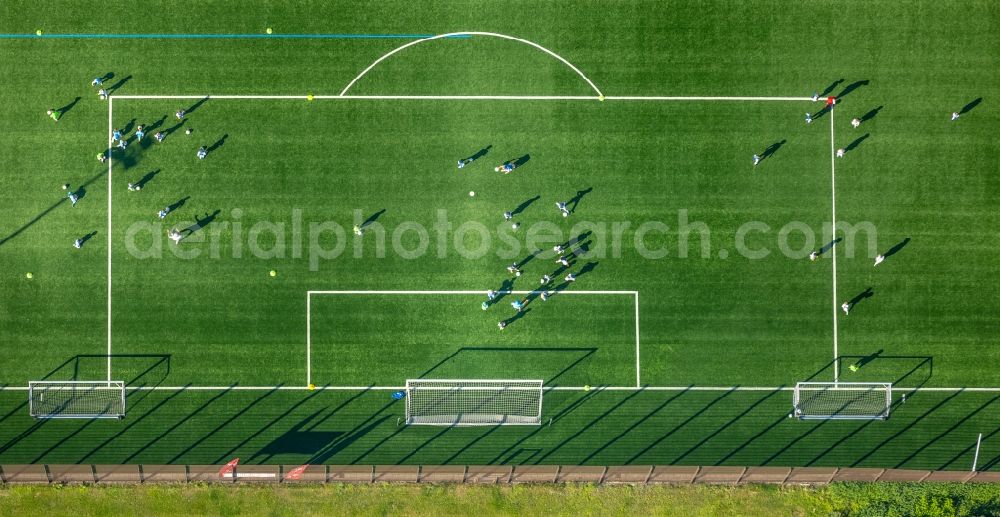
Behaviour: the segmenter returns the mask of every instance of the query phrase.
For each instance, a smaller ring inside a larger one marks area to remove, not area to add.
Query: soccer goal
[[[793,396],[794,416],[801,419],[888,419],[892,401],[892,383],[840,382],[798,382],[795,387]]]
[[[472,426],[477,425],[540,425],[543,394],[542,380],[458,380],[436,379],[412,379],[406,381],[406,424],[422,425]]]
[[[125,383],[121,381],[30,381],[29,386],[29,410],[32,417],[39,419],[72,419],[123,418],[125,414]]]

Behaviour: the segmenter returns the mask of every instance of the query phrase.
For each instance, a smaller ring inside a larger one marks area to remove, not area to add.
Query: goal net
[[[892,400],[892,383],[835,382],[798,382],[795,387],[793,396],[794,416],[801,419],[888,419]]]
[[[541,421],[541,411],[543,395],[542,380],[439,380],[418,379],[406,381],[406,424],[463,426],[482,425],[539,425]]]
[[[31,416],[38,419],[69,418],[85,419],[94,418],[121,418],[125,416],[125,383],[121,381],[31,381],[29,385],[29,408]]]

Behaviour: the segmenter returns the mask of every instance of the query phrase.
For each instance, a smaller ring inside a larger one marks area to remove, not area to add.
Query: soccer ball
[[[314,96],[312,94],[308,94],[307,96],[307,100],[309,101],[313,101],[314,100]]]
[[[69,184],[63,184],[62,187],[63,190],[67,190],[69,186]]]
[[[315,390],[315,385],[311,383],[308,386],[308,388],[310,391]]]
[[[586,385],[583,387],[584,391],[589,392],[591,389],[592,388],[588,385]]]
[[[605,99],[606,98],[602,95],[600,95],[598,99],[598,100],[603,102]]]
[[[274,270],[271,270],[269,273],[269,274],[271,277],[275,277],[277,274],[278,273]]]
[[[474,191],[470,191],[469,194],[470,197],[474,197],[475,196],[475,192]]]
[[[42,31],[43,30],[39,29],[35,31],[36,35],[40,36],[42,35]]]
[[[267,35],[268,34],[272,34],[272,28],[268,27],[266,30]]]
[[[141,190],[142,186],[140,185],[135,185],[135,190],[137,191]]]
[[[496,167],[495,168],[495,172],[499,172],[500,171],[500,167],[498,166]]]
[[[27,272],[26,274],[26,278],[30,279],[33,278],[33,274],[31,272]]]

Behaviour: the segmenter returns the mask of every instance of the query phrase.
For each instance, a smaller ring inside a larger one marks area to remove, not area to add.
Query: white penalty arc
[[[603,97],[603,93],[582,71],[560,55],[534,42],[508,35],[490,32],[481,32],[469,31],[442,34],[409,42],[385,54],[377,59],[347,84],[339,95],[344,96],[353,85],[371,70],[383,61],[403,50],[415,45],[444,38],[466,36],[482,36],[499,38],[514,41],[528,45],[541,51],[557,59],[571,69],[584,80],[599,97]]]

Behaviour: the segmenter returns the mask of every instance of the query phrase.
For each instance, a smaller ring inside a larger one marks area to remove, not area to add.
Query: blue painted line
[[[174,34],[165,33],[161,34],[44,34],[40,35],[32,34],[0,34],[0,39],[424,39],[434,36],[434,34]],[[471,35],[455,35],[447,38],[468,39]]]

